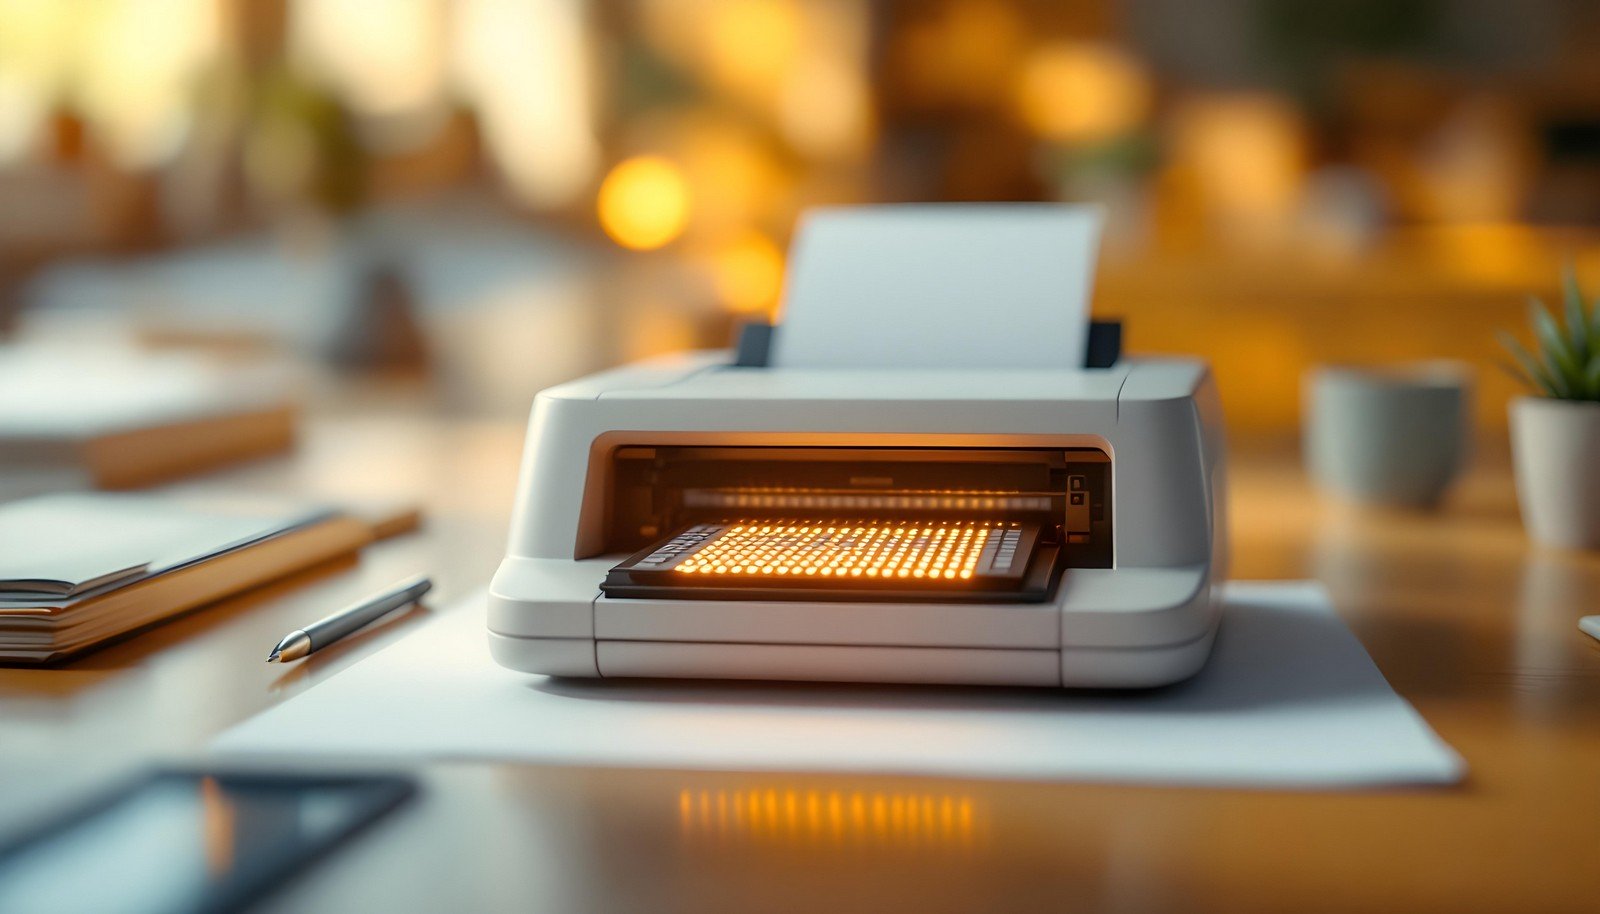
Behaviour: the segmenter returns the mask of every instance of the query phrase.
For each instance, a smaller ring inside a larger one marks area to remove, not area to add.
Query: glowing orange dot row
[[[679,563],[673,570],[688,574],[939,579],[968,579],[973,575],[981,553],[995,524],[879,524],[777,522],[735,525]]]

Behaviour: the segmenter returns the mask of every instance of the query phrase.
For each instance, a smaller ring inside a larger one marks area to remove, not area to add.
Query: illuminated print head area
[[[973,578],[987,542],[1016,525],[1003,522],[877,523],[836,522],[738,523],[684,558],[672,570],[685,574],[958,580]]]

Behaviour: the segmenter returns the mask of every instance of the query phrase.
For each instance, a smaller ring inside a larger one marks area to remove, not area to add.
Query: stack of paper
[[[333,512],[194,505],[159,496],[83,494],[34,498],[0,506],[0,638],[0,662],[43,663],[61,659],[210,602],[360,548],[373,537],[367,522]]]
[[[134,488],[243,459],[286,450],[293,444],[295,411],[281,373],[242,367],[185,355],[154,355],[123,350],[82,350],[42,346],[0,347],[0,481],[7,487],[27,486],[34,491],[68,488]]]

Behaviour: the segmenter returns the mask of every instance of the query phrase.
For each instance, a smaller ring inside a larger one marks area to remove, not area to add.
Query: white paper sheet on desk
[[[1391,688],[1315,583],[1232,584],[1214,656],[1195,680],[1162,690],[1121,694],[1036,690],[672,681],[557,680],[500,669],[488,656],[481,596],[326,682],[224,733],[213,746],[220,753],[285,753],[507,760],[561,764],[728,770],[849,771],[1014,779],[1079,780],[1274,787],[1332,787],[1455,782],[1465,771],[1461,760]]]
[[[771,359],[775,366],[803,368],[1081,368],[1085,360],[1089,306],[1103,217],[1096,207],[1042,204],[956,204],[837,208],[812,211],[803,222],[791,258],[780,327]]]

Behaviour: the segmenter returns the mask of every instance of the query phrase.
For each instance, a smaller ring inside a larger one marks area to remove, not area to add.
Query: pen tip
[[[267,659],[266,662],[270,663],[278,661],[280,657],[280,651],[274,649]]]

